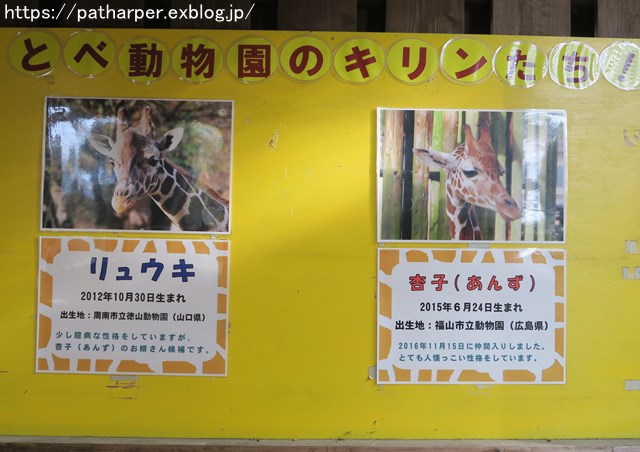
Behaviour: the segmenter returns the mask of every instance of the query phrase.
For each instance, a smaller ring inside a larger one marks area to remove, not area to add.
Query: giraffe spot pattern
[[[173,190],[172,196],[165,199],[162,204],[162,208],[170,215],[175,217],[182,209],[187,201],[188,197],[187,193],[182,190]]]

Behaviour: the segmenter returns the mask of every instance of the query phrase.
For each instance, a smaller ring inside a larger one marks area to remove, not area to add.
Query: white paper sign
[[[40,282],[39,286],[37,372],[133,374],[225,375],[227,358],[228,242],[212,241],[145,239],[105,239],[66,237],[47,237],[40,240]]]
[[[378,290],[378,383],[563,383],[565,379],[565,265],[564,251],[537,249],[506,250],[390,249],[379,249]]]

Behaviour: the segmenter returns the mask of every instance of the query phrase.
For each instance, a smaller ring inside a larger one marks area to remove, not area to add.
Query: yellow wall
[[[473,87],[456,86],[439,74],[425,86],[405,86],[386,74],[364,86],[341,83],[331,74],[311,84],[295,83],[280,73],[262,83],[243,86],[225,72],[212,82],[199,86],[186,85],[170,74],[149,86],[132,85],[115,67],[93,80],[80,79],[60,64],[50,77],[32,78],[13,71],[6,56],[0,64],[2,118],[0,256],[1,293],[0,304],[0,434],[244,438],[520,438],[640,437],[640,392],[624,391],[625,380],[640,379],[638,315],[640,281],[622,279],[622,266],[640,267],[640,256],[625,254],[625,240],[640,240],[639,178],[640,148],[623,145],[623,130],[640,128],[638,93],[618,90],[602,79],[585,91],[576,92],[556,86],[548,77],[531,90],[508,88],[495,78]],[[44,100],[44,96],[228,99],[235,100],[232,208],[229,359],[228,378],[139,376],[133,381],[116,380],[104,375],[35,374],[34,367],[36,345],[37,259]],[[567,383],[563,385],[498,385],[378,386],[367,376],[376,359],[376,279],[375,110],[377,106],[440,109],[567,109],[568,125],[567,276]],[[280,32],[238,32],[106,30],[117,46],[142,33],[159,38],[172,48],[180,39],[195,35],[207,36],[225,49],[240,36],[259,34],[279,47],[291,34]],[[332,46],[353,35],[328,32],[316,35]],[[547,53],[561,38],[529,38]],[[17,30],[0,31],[0,49],[7,49]],[[401,35],[371,34],[386,49]],[[494,49],[513,38],[494,36],[482,38]],[[425,37],[439,49],[449,36]],[[601,52],[611,41],[585,40]],[[62,41],[73,30],[54,30]]]

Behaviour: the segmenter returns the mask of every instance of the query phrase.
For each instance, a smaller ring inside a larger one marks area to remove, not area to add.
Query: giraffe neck
[[[171,221],[182,230],[189,231],[205,231],[228,232],[229,210],[226,202],[209,194],[194,186],[177,167],[163,158],[159,164],[159,172],[157,188],[149,194]]]
[[[451,188],[447,185],[447,214],[450,232],[451,236],[453,240],[481,240],[482,238],[477,216],[473,205],[465,201],[455,198]]]

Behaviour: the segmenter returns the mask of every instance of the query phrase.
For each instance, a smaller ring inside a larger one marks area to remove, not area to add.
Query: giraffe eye
[[[160,160],[154,157],[150,157],[152,158],[147,159],[147,163],[153,166],[157,165],[159,161]]]
[[[498,163],[498,170],[499,176],[503,176],[505,174],[505,170],[499,162]]]
[[[475,170],[463,170],[464,175],[469,178],[472,178],[478,175],[478,171],[474,169]]]

